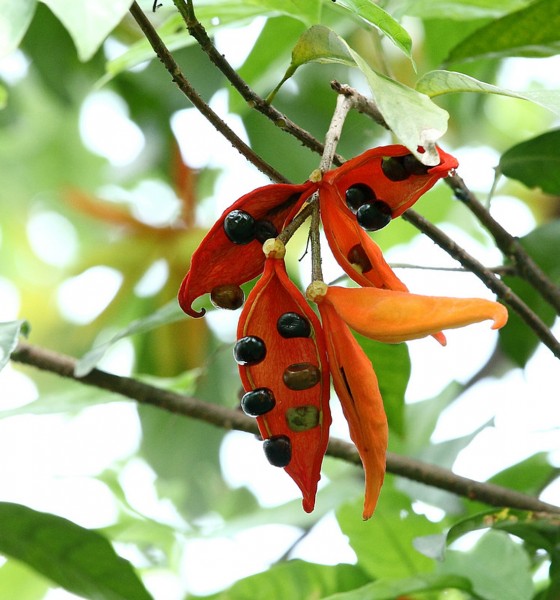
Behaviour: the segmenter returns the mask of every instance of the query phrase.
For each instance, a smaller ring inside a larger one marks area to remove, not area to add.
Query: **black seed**
[[[250,242],[255,239],[256,229],[255,219],[248,213],[242,210],[233,210],[225,217],[223,225],[226,235],[233,243],[242,245]]]
[[[349,209],[355,214],[361,205],[373,202],[376,198],[375,194],[371,188],[364,184],[356,184],[347,189],[345,195],[346,203]]]
[[[422,164],[413,154],[409,154],[401,157],[402,164],[405,169],[409,174],[414,175],[426,175],[428,170],[432,167]]]
[[[267,239],[276,238],[278,234],[278,232],[275,226],[271,221],[267,220],[260,220],[256,222],[256,230],[255,237],[260,243],[264,243]]]
[[[245,394],[244,395],[241,400],[241,407],[247,415],[255,417],[263,415],[273,409],[275,405],[275,399],[272,391],[267,388],[257,388]]]
[[[319,425],[320,419],[320,413],[317,407],[310,405],[305,405],[303,406],[295,407],[287,410],[285,416],[288,427],[295,432],[302,432],[313,428]]]
[[[358,211],[356,215],[359,224],[365,229],[369,231],[373,231],[378,230],[386,226],[392,220],[391,209],[385,202],[379,200],[371,204],[364,204]]]
[[[299,391],[308,389],[316,385],[321,380],[321,373],[318,367],[309,363],[298,363],[287,366],[283,374],[283,380],[285,385],[292,390]]]
[[[347,257],[350,263],[359,267],[362,273],[366,273],[372,269],[372,265],[364,249],[361,244],[357,244],[352,247],[348,253]]]
[[[385,157],[382,159],[382,163],[381,167],[384,174],[389,180],[394,181],[402,181],[408,178],[410,174],[406,169],[402,161],[402,157]]]
[[[280,335],[285,338],[308,338],[311,334],[311,326],[307,318],[295,312],[288,312],[283,314],[278,318],[277,325],[277,330]]]
[[[263,447],[266,457],[272,466],[281,467],[286,467],[290,462],[292,453],[290,440],[287,436],[279,435],[264,440]]]
[[[221,308],[230,310],[234,310],[241,307],[244,301],[244,292],[239,286],[232,284],[227,284],[214,287],[211,291],[211,295],[210,296],[212,304],[218,308]]]
[[[254,365],[263,361],[266,355],[266,346],[263,340],[256,336],[246,336],[238,340],[234,347],[234,357],[238,364],[243,365]]]

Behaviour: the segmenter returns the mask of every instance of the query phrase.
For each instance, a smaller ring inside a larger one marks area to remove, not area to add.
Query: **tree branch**
[[[147,17],[137,3],[133,2],[130,9],[131,14],[138,24],[160,60],[171,75],[173,81],[205,118],[250,162],[274,181],[281,182],[287,182],[284,177],[250,148],[210,107],[197,92],[185,76]]]
[[[494,239],[496,244],[503,254],[513,261],[517,269],[517,273],[527,280],[556,311],[560,316],[560,287],[554,284],[542,270],[528,254],[517,238],[513,236],[495,220],[487,208],[483,205],[466,185],[463,179],[455,173],[445,180],[454,193],[456,197],[468,207],[490,233]]]
[[[423,217],[409,208],[402,217],[428,236],[438,245],[480,279],[492,291],[501,299],[517,312],[520,316],[537,335],[542,342],[551,350],[556,357],[560,359],[560,342],[555,338],[550,329],[520,298],[489,269],[469,254],[441,230],[433,225]]]
[[[201,48],[208,56],[211,61],[224,75],[247,103],[249,107],[258,111],[280,128],[294,137],[306,147],[317,153],[322,155],[324,149],[322,143],[275,108],[253,90],[239,75],[222,54],[220,54],[212,42],[204,27],[196,17],[192,0],[173,0],[187,27],[189,33],[198,43]],[[343,160],[340,156],[335,155],[335,164],[342,164]]]
[[[119,376],[95,369],[82,378],[75,377],[74,372],[76,362],[74,358],[22,342],[11,355],[11,360],[53,373],[76,382],[115,392],[140,403],[147,404],[178,414],[201,420],[224,429],[234,429],[254,434],[258,433],[256,422],[239,411],[202,401],[192,397],[161,389],[128,377]],[[543,502],[533,497],[495,485],[476,481],[457,475],[446,469],[392,453],[387,453],[387,470],[392,473],[424,484],[442,489],[472,500],[477,500],[493,506],[504,506],[541,512],[560,513],[560,507]],[[331,439],[327,453],[332,456],[360,466],[362,461],[353,445],[338,439]]]

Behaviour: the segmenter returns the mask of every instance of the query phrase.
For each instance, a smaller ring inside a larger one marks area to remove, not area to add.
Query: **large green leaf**
[[[450,52],[445,62],[450,63],[472,60],[482,58],[509,56],[547,57],[557,54],[560,47],[560,0],[541,0],[532,3],[527,7],[509,14],[479,29],[455,46]]]
[[[11,354],[16,348],[20,335],[27,335],[29,330],[29,326],[25,320],[17,320],[16,321],[4,322],[0,323],[0,370],[2,370],[9,360]]]
[[[274,566],[265,572],[240,580],[229,589],[223,592],[210,596],[204,596],[205,600],[269,600],[274,599],[307,600],[311,598],[323,598],[339,591],[344,591],[363,586],[368,580],[365,574],[357,567],[347,564],[332,566],[319,565],[299,560],[291,560]],[[194,599],[196,596],[188,596]]]
[[[35,11],[37,0],[0,0],[0,58],[2,58],[10,53],[18,47],[31,21]]]
[[[520,181],[529,187],[538,187],[548,194],[560,195],[560,128],[546,133],[521,143],[507,150],[502,156],[499,164],[501,172],[506,176]]]
[[[291,78],[299,67],[310,62],[337,64],[341,64],[352,67],[357,66],[346,43],[332,30],[322,25],[314,25],[303,33],[299,38],[292,51],[291,63],[282,79],[266,99],[270,103],[282,85],[290,78]]]
[[[389,128],[401,142],[414,153],[421,162],[428,165],[438,164],[440,159],[436,149],[436,143],[446,131],[449,116],[447,112],[438,106],[426,95],[374,71],[363,58],[351,50],[352,55],[358,66],[366,78],[378,108]],[[417,151],[419,146],[424,148],[425,152],[421,154]]]
[[[337,4],[349,10],[370,25],[375,27],[389,38],[406,56],[411,57],[412,41],[410,36],[406,30],[387,12],[370,0],[340,0]]]
[[[416,85],[416,89],[432,98],[445,94],[464,92],[470,92],[500,95],[530,101],[546,108],[560,116],[560,90],[531,90],[520,92],[506,89],[483,82],[463,73],[441,70],[435,70],[427,73],[420,78]]]
[[[529,566],[529,557],[522,547],[502,532],[490,531],[482,537],[472,550],[467,552],[447,551],[444,563],[440,566],[440,572],[447,574],[465,577],[472,582],[475,597],[487,600],[532,600],[534,591]]]
[[[387,477],[379,499],[378,505],[372,518],[365,523],[362,518],[362,507],[360,502],[347,503],[337,511],[337,518],[343,533],[348,536],[350,544],[356,553],[359,565],[374,578],[387,579],[404,578],[430,572],[434,569],[434,562],[416,550],[413,542],[415,538],[439,533],[439,527],[423,516],[414,513],[409,497],[393,488],[392,477]]]
[[[294,48],[291,64],[282,80],[269,97],[269,101],[282,84],[301,66],[309,62],[331,63],[357,66],[364,75],[372,92],[378,108],[386,122],[397,138],[415,154],[425,164],[438,164],[439,156],[435,147],[437,141],[447,130],[448,113],[436,105],[428,96],[374,71],[362,57],[348,46],[342,38],[325,26],[316,26],[304,33]],[[417,152],[420,145],[425,149],[424,153]]]
[[[522,245],[553,282],[560,285],[560,264],[557,258],[560,254],[560,220],[556,220],[535,229],[520,239]],[[499,333],[499,340],[500,346],[505,353],[520,366],[524,366],[538,346],[538,339],[534,333],[529,327],[514,311],[510,311],[508,323]],[[506,276],[502,279],[548,326],[552,326],[555,320],[556,314],[553,308],[545,301],[537,290],[526,281],[518,277]]]
[[[40,0],[45,3],[60,20],[68,31],[76,46],[80,60],[85,61],[89,60],[95,53],[109,34],[118,24],[127,12],[133,0],[82,0],[78,3],[74,0]]]
[[[323,600],[392,600],[403,597],[410,594],[442,591],[451,589],[462,590],[468,592],[472,592],[472,586],[468,579],[462,577],[451,575],[425,574],[413,577],[396,580],[385,580],[381,579],[366,585],[358,589],[329,596]]]
[[[35,570],[72,593],[94,600],[149,600],[151,597],[127,560],[118,556],[109,541],[98,533],[81,527],[61,517],[37,511],[21,505],[3,502],[0,506],[0,552],[24,562]]]

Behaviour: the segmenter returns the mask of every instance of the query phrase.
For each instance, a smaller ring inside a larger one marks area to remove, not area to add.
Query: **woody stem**
[[[337,95],[337,103],[325,139],[325,145],[320,164],[320,169],[322,173],[328,171],[331,167],[336,150],[337,145],[340,139],[343,125],[348,114],[353,105],[353,101],[352,97],[341,94]]]
[[[341,135],[343,125],[353,103],[351,98],[343,95],[338,95],[335,110],[332,117],[330,125],[325,138],[325,144],[324,149],[320,163],[319,169],[322,174],[330,169],[335,155],[337,145]],[[313,204],[310,231],[310,238],[312,262],[312,281],[323,281],[321,252],[320,245],[320,202],[318,198]]]

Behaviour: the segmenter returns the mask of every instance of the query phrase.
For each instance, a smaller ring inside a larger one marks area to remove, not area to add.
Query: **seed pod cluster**
[[[263,447],[266,457],[272,465],[284,468],[303,492],[303,508],[309,513],[313,508],[322,460],[328,440],[328,431],[331,419],[328,403],[329,389],[329,375],[324,338],[319,321],[301,293],[287,277],[283,260],[278,258],[267,258],[264,273],[248,297],[239,322],[238,339],[234,347],[234,357],[238,363],[241,379],[246,392],[241,401],[241,405],[246,414],[256,417],[260,432],[264,440]]]

